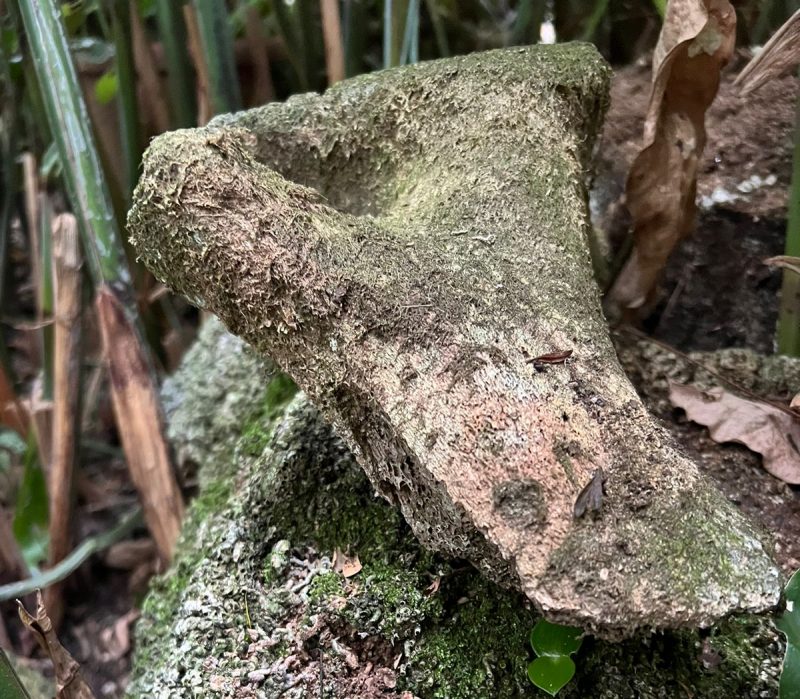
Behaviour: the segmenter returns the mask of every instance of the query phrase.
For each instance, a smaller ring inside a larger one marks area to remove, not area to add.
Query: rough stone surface
[[[499,588],[470,567],[429,554],[421,548],[396,510],[379,498],[349,452],[302,395],[292,396],[292,388],[272,367],[211,320],[176,376],[165,387],[171,436],[176,447],[200,466],[201,493],[191,506],[173,568],[154,583],[137,626],[131,697],[327,697],[453,699],[515,699],[534,695],[524,672],[531,653],[527,638],[538,616],[523,595]],[[559,695],[569,699],[662,699],[684,696],[706,699],[775,697],[783,650],[782,639],[767,619],[738,618],[699,633],[692,631],[643,634],[617,645],[587,638],[576,657],[577,677]],[[363,570],[347,580],[331,568],[336,549],[358,556]],[[194,425],[205,425],[201,436]]]
[[[587,246],[586,165],[606,100],[608,69],[593,49],[582,44],[491,52],[364,76],[328,91],[218,120],[207,128],[161,135],[149,149],[128,224],[139,253],[156,274],[174,288],[219,314],[228,326],[288,371],[337,429],[380,493],[400,508],[419,541],[442,554],[469,559],[493,580],[522,590],[553,621],[577,624],[611,638],[642,628],[707,625],[732,611],[763,610],[777,604],[781,579],[759,533],[698,472],[648,414],[617,362],[600,308]],[[601,512],[575,519],[575,499],[599,467],[606,475]],[[569,362],[537,365],[535,357],[566,349],[573,353]]]

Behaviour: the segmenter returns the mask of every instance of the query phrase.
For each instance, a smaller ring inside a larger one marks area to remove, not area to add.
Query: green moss
[[[247,421],[242,431],[239,447],[246,454],[252,456],[260,456],[268,445],[272,434],[272,427],[277,417],[279,417],[299,389],[291,378],[284,374],[278,374],[268,384],[260,407]]]
[[[416,695],[432,699],[472,699],[527,696],[532,691],[527,678],[526,669],[530,651],[526,640],[538,617],[521,596],[504,591],[474,573],[470,573],[453,590],[443,589],[448,606],[439,623],[423,633],[408,662],[402,684]]]
[[[308,595],[309,599],[312,604],[326,604],[330,599],[344,596],[344,578],[338,573],[332,571],[315,576],[311,584]]]

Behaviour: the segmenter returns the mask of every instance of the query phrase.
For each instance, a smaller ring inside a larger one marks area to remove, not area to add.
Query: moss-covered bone
[[[418,538],[431,548],[472,561],[494,579],[519,588],[552,618],[614,636],[644,626],[704,625],[734,610],[762,610],[777,603],[781,576],[752,526],[705,481],[647,413],[618,365],[600,308],[586,245],[584,170],[605,104],[609,70],[591,47],[574,45],[493,52],[379,73],[343,83],[321,96],[309,95],[214,121],[208,128],[165,134],[150,146],[128,224],[141,258],[167,283],[221,316],[231,330],[277,361],[307,392],[344,437],[379,492],[398,504]],[[578,519],[572,515],[576,497],[598,467],[607,475],[601,510]],[[539,355],[572,349],[570,362],[555,364],[531,362]]]

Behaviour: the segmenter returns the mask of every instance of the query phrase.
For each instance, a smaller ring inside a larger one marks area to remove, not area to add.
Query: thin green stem
[[[800,356],[800,276],[785,268],[783,277],[777,334],[777,348],[779,353],[792,356]],[[785,255],[796,257],[800,256],[800,97],[797,99],[794,137],[793,168],[786,238]]]
[[[66,578],[94,553],[101,551],[120,540],[142,523],[142,516],[141,509],[137,508],[129,513],[111,530],[103,534],[86,539],[66,557],[53,567],[24,580],[9,584],[0,586],[0,602],[18,598],[61,581]]]

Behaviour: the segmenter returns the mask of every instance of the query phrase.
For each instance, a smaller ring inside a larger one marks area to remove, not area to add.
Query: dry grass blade
[[[669,3],[661,35],[653,57],[653,84],[644,130],[643,148],[632,165],[626,188],[627,203],[634,222],[634,245],[631,254],[609,293],[607,303],[613,315],[632,315],[646,305],[670,254],[679,241],[692,228],[695,212],[696,178],[699,160],[706,141],[704,116],[718,89],[721,69],[731,57],[735,41],[736,14],[728,0],[673,0]]]
[[[55,307],[54,400],[52,454],[48,493],[50,501],[49,533],[50,537],[49,566],[55,565],[68,555],[71,549],[73,485],[80,414],[80,370],[81,316],[81,264],[77,220],[72,214],[62,214],[53,221],[53,249],[56,298]],[[61,584],[56,584],[46,589],[46,605],[55,626],[59,625],[62,615]]]
[[[335,0],[320,0],[324,43],[325,47],[325,59],[329,86],[345,78],[345,64],[339,8],[339,2]]]
[[[79,664],[61,644],[54,630],[53,625],[43,601],[40,591],[37,595],[37,607],[35,615],[31,615],[18,600],[18,613],[23,623],[33,634],[41,647],[51,660],[53,664],[57,690],[56,699],[94,699],[94,695],[82,676]]]
[[[132,479],[140,495],[146,522],[153,536],[161,558],[165,562],[170,561],[183,517],[183,500],[175,478],[165,434],[158,393],[139,339],[121,304],[108,287],[98,289],[96,300],[97,314],[110,376],[111,394],[114,413]]]
[[[800,62],[800,10],[798,10],[780,27],[763,48],[745,67],[736,79],[735,84],[741,85],[741,94],[745,95],[759,88],[771,80],[778,78],[795,68]]]

